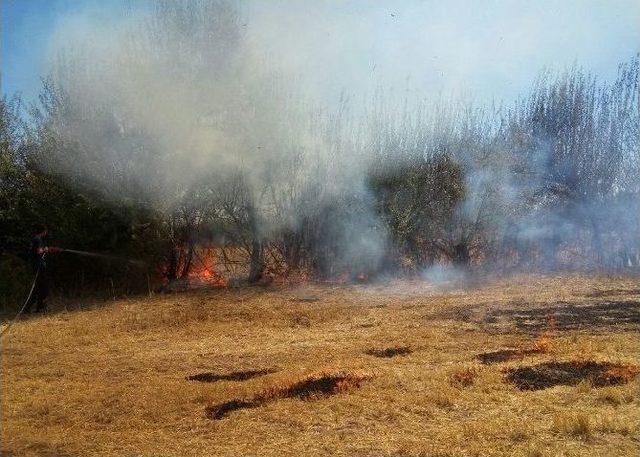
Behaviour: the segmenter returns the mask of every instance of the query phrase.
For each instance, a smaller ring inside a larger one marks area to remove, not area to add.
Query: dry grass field
[[[498,279],[462,288],[437,289],[421,282],[397,282],[381,285],[320,285],[200,291],[85,305],[81,311],[68,303],[66,309],[19,321],[2,340],[2,455],[73,456],[117,455],[122,456],[314,456],[638,456],[640,447],[640,279],[628,277],[594,277],[567,275]]]

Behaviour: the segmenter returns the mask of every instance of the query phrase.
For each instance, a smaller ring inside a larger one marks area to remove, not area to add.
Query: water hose
[[[13,319],[9,323],[0,333],[0,338],[10,329],[15,322],[23,313],[32,297],[40,271],[40,265],[35,274],[33,282],[31,286],[30,291],[27,298],[19,311]]]

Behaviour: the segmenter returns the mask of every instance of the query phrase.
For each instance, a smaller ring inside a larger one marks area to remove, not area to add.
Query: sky
[[[52,37],[68,17],[90,10],[95,10],[100,4],[103,8],[124,14],[133,5],[144,2],[132,0],[0,0],[0,10],[2,18],[2,41],[1,45],[2,93],[8,95],[19,93],[27,100],[34,100],[37,96],[40,86],[41,77],[47,73],[47,63],[50,57]]]
[[[324,95],[342,91],[373,90],[377,87],[408,89],[424,92],[460,92],[481,100],[508,101],[525,92],[543,68],[561,70],[575,64],[583,67],[602,79],[612,79],[619,62],[628,60],[640,50],[640,0],[482,0],[421,1],[327,0],[256,0],[247,2],[247,36],[267,58],[280,59],[292,72],[305,78],[308,85]],[[58,48],[61,35],[68,41],[84,39],[93,27],[115,24],[149,5],[150,0],[0,0],[2,4],[2,94],[20,93],[28,101],[37,97],[41,78],[47,71],[47,63]],[[66,33],[70,23],[80,33]]]

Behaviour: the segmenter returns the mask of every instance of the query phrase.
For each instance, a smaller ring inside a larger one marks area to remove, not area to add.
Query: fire
[[[186,277],[189,285],[204,285],[220,287],[225,287],[228,285],[226,279],[215,270],[216,258],[216,253],[215,248],[203,248],[195,254],[192,264]]]
[[[191,256],[191,260],[187,261],[188,256],[186,249],[181,247],[176,251],[178,252],[176,262],[172,269],[169,262],[160,266],[158,270],[159,277],[162,278],[162,286],[177,289],[186,289],[196,287],[227,287],[228,283],[227,279],[222,275],[216,271],[216,248],[204,247],[195,249]],[[173,273],[169,272],[173,269]],[[172,280],[172,277],[177,278]]]
[[[555,335],[557,326],[556,318],[552,315],[548,315],[546,321],[546,330],[541,333],[536,340],[534,344],[534,349],[540,352],[545,353],[550,351],[552,347],[553,339]]]
[[[356,277],[357,282],[364,283],[365,283],[369,281],[369,279],[368,274],[360,272]]]

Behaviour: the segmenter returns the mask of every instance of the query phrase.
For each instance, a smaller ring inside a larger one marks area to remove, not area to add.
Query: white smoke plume
[[[463,202],[456,208],[448,242],[457,249],[470,249],[475,233],[493,225],[492,240],[507,236],[541,239],[571,228],[574,215],[550,213],[544,223],[533,223],[525,217],[514,223],[508,221],[548,176],[544,153],[529,157],[500,154],[506,146],[490,138],[514,138],[521,133],[505,130],[496,119],[518,118],[517,112],[485,117],[487,111],[460,100],[465,93],[507,76],[535,44],[530,39],[543,33],[531,24],[502,29],[500,38],[477,30],[458,30],[457,25],[475,22],[472,12],[460,7],[461,18],[455,21],[441,4],[407,1],[396,7],[392,2],[257,2],[195,0],[183,2],[168,1],[132,4],[123,15],[95,8],[62,20],[51,46],[50,86],[56,95],[52,127],[64,141],[64,153],[48,158],[51,169],[113,198],[135,201],[168,213],[188,201],[212,202],[227,195],[230,202],[245,191],[261,236],[299,228],[303,220],[340,207],[331,233],[325,235],[340,245],[343,259],[358,259],[358,263],[375,269],[389,249],[389,237],[368,181],[372,172],[392,170],[415,159],[443,155],[454,157],[463,168],[466,188]],[[491,46],[508,65],[492,67],[478,55],[480,45]],[[409,39],[419,33],[429,34],[429,49],[416,49]],[[520,159],[537,172],[525,180],[518,170]],[[202,182],[207,182],[209,194],[198,194]],[[457,52],[446,52],[456,37]]]

